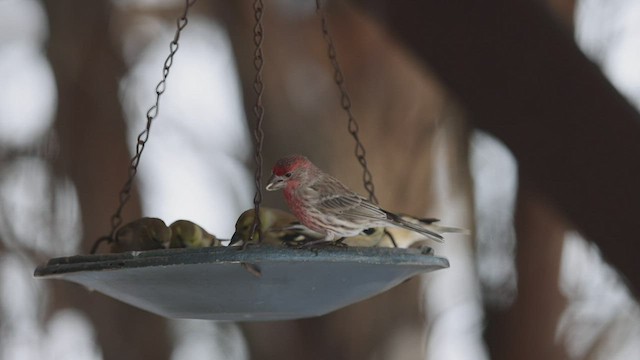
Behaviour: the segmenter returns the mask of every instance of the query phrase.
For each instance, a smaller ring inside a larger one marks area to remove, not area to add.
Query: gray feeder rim
[[[217,247],[194,249],[169,249],[98,255],[81,255],[51,259],[46,264],[36,268],[34,277],[46,279],[60,279],[78,283],[124,302],[165,317],[239,321],[257,321],[295,319],[322,315],[381,293],[420,273],[450,267],[447,259],[426,254],[417,249],[349,247],[341,248],[291,249],[260,245],[241,250],[237,248]],[[260,271],[260,277],[245,268],[243,264]]]

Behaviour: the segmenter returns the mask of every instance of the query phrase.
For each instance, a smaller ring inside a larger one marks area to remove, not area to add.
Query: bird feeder
[[[56,279],[74,282],[134,306],[165,317],[236,321],[288,320],[322,315],[381,293],[418,274],[450,267],[447,259],[434,256],[432,251],[417,249],[358,247],[287,248],[262,245],[245,246],[240,248],[223,246],[191,249],[166,249],[106,254],[93,254],[101,241],[112,239],[122,221],[120,214],[128,200],[142,152],[148,139],[151,125],[158,113],[158,106],[178,45],[180,34],[187,24],[187,13],[196,0],[186,0],[183,15],[178,18],[176,33],[170,44],[170,53],[164,64],[163,76],[156,88],[156,100],[147,113],[147,125],[138,137],[136,151],[130,162],[129,175],[120,194],[120,203],[111,219],[111,234],[97,240],[90,255],[79,255],[52,259],[35,270],[35,277],[42,279]],[[263,92],[262,73],[263,6],[261,0],[255,0],[254,54],[256,102],[254,108],[256,119],[254,134],[256,167],[256,192],[254,203],[257,215],[262,199],[262,133],[263,109],[261,101]],[[351,112],[351,105],[324,12],[317,0],[317,12],[321,18],[322,32],[328,47],[328,54],[334,70],[334,78],[341,94],[341,105],[348,115],[349,131],[356,141],[356,156],[363,169],[363,180],[371,201],[376,202],[371,174],[367,167],[364,147],[358,137],[358,126]],[[261,220],[256,216],[253,226],[257,229]]]

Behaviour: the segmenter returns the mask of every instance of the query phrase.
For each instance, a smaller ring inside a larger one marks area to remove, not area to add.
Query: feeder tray
[[[286,320],[320,316],[383,292],[418,274],[449,267],[448,259],[425,254],[417,249],[379,248],[340,248],[292,249],[258,245],[241,250],[237,248],[219,247],[192,249],[174,249],[99,255],[84,255],[55,258],[35,270],[35,277],[43,279],[60,279],[77,283],[134,306],[165,317],[235,321],[257,321]],[[243,264],[261,273],[250,271]]]

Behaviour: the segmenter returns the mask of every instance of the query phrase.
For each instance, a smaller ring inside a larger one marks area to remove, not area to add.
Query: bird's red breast
[[[284,198],[290,210],[302,224],[313,230],[321,233],[325,232],[323,228],[316,225],[316,222],[308,211],[309,205],[304,202],[304,199],[299,196],[296,192],[299,182],[291,179],[284,189]]]

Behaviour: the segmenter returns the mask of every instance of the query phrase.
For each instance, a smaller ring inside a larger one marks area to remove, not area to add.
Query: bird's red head
[[[310,161],[306,157],[299,155],[293,155],[282,158],[277,161],[272,170],[273,174],[266,188],[267,190],[272,191],[284,188],[287,186],[295,186],[300,180],[300,176],[304,176],[305,170],[313,167]]]
[[[283,176],[288,173],[292,172],[300,167],[310,162],[305,156],[297,155],[292,155],[280,159],[277,161],[272,170],[273,174],[277,176]]]

